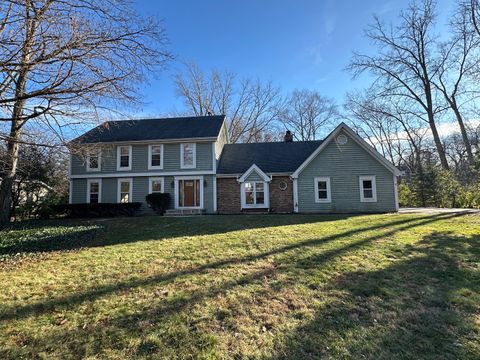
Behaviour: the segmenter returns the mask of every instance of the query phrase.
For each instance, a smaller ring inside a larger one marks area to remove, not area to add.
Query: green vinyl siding
[[[86,203],[87,193],[87,179],[73,179],[71,182],[72,189],[71,190],[72,194],[72,198],[71,199],[73,204],[84,203]]]
[[[103,178],[102,181],[102,202],[105,203],[116,203],[118,198],[117,197],[117,178]]]
[[[300,174],[298,178],[298,212],[336,212],[340,213],[353,212],[385,212],[396,211],[394,180],[393,174],[383,165],[345,133],[348,138],[347,144],[339,145],[334,141],[330,142]],[[359,176],[375,175],[376,179],[377,202],[360,202]],[[315,203],[314,177],[330,177],[331,197],[331,203]]]
[[[142,202],[146,207],[146,201],[145,199],[149,190],[149,177],[131,177],[132,181],[132,202]],[[118,188],[118,179],[121,177],[116,178],[101,178],[102,186],[101,203],[117,203],[118,196],[117,192]],[[72,204],[87,203],[87,179],[72,179]],[[213,192],[214,194],[213,183],[214,175],[203,175],[204,197],[204,208],[206,213],[213,213]],[[174,208],[175,197],[174,180],[174,176],[164,176],[164,192],[170,194],[170,208]],[[130,178],[124,176],[123,178]]]
[[[254,169],[251,174],[245,179],[246,182],[253,181],[259,181],[263,182],[264,180]]]
[[[196,168],[180,169],[180,143],[163,144],[164,152],[163,169],[148,170],[148,145],[132,145],[132,166],[131,170],[125,171],[117,171],[117,146],[113,145],[102,145],[101,170],[93,172],[86,170],[86,161],[82,156],[76,155],[72,155],[71,160],[71,169],[72,175],[101,174],[116,174],[120,177],[128,176],[129,173],[142,172],[173,172],[196,171],[213,171],[213,147],[211,142],[206,143],[196,143]]]

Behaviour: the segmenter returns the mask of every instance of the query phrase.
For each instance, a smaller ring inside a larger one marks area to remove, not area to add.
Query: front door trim
[[[174,190],[175,196],[175,209],[203,209],[204,207],[204,177],[202,176],[175,176],[174,179],[175,186]],[[179,180],[200,180],[200,206],[196,206],[186,207],[184,206],[180,207],[179,204]]]

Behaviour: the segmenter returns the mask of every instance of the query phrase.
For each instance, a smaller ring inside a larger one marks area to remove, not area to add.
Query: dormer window
[[[117,149],[117,169],[118,171],[125,170],[131,170],[132,154],[132,147],[130,146],[118,146]]]
[[[194,143],[184,143],[180,144],[180,149],[181,167],[182,169],[187,168],[195,168],[196,166],[196,144]]]
[[[101,155],[100,151],[91,151],[87,156],[86,163],[87,167],[87,171],[100,171]]]
[[[149,145],[149,161],[148,168],[151,169],[162,169],[163,167],[163,145],[159,144],[151,144],[153,145]]]

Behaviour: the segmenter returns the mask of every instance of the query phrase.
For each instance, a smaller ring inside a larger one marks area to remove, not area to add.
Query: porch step
[[[179,216],[192,216],[201,215],[204,213],[204,209],[170,209],[165,212],[164,216],[168,216],[172,217]]]

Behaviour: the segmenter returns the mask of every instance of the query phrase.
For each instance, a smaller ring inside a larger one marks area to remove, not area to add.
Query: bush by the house
[[[58,215],[64,215],[70,218],[78,218],[101,217],[129,216],[133,216],[141,207],[141,202],[134,202],[130,203],[110,203],[88,204],[66,204],[53,206]]]
[[[151,208],[156,212],[160,214],[163,214],[168,207],[170,203],[170,194],[166,193],[151,193],[153,194],[148,194],[146,197],[146,201]]]

